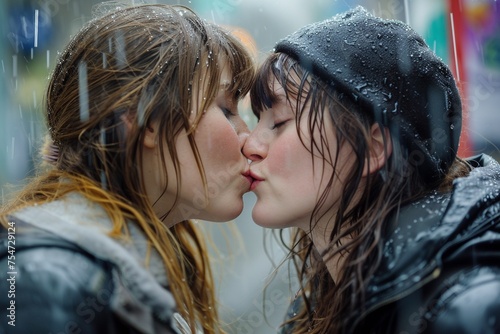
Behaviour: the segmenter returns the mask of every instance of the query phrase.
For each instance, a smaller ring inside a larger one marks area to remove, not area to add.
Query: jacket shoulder
[[[0,251],[0,267],[7,268],[12,265],[12,270],[0,272],[0,290],[9,292],[8,298],[0,298],[0,309],[9,309],[8,320],[13,322],[2,321],[0,327],[10,333],[130,333],[136,332],[122,328],[122,324],[113,314],[110,307],[111,298],[114,287],[110,265],[91,256],[81,251],[76,247],[62,241],[41,240],[39,244],[24,243],[20,235],[21,242],[14,252],[6,252],[5,248]]]
[[[500,322],[499,318],[500,312],[500,267],[486,266],[477,266],[466,271],[462,271],[445,280],[440,284],[440,288],[428,304],[428,310],[425,315],[426,333],[461,333],[465,334],[482,333],[500,333]]]

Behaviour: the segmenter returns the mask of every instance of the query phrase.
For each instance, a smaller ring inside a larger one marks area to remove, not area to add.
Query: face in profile
[[[202,178],[186,131],[182,131],[177,138],[176,143],[177,154],[180,164],[180,188],[175,179],[176,172],[171,159],[167,154],[165,161],[167,166],[168,182],[166,192],[163,192],[165,181],[165,177],[157,172],[161,169],[155,167],[154,163],[145,163],[145,177],[150,191],[148,195],[153,201],[155,209],[160,216],[172,207],[175,197],[179,196],[176,208],[169,216],[175,221],[194,218],[213,221],[225,221],[233,219],[240,214],[243,208],[243,194],[249,190],[251,181],[247,175],[248,171],[248,161],[242,153],[243,145],[249,133],[247,126],[239,114],[238,102],[228,90],[232,75],[226,66],[222,73],[217,94],[212,103],[204,110],[201,118],[194,131],[194,138],[206,179]],[[158,147],[152,144],[146,158],[149,161],[159,158]]]
[[[251,174],[255,179],[250,189],[257,195],[257,201],[252,212],[253,220],[259,225],[272,228],[299,227],[305,230],[309,230],[311,214],[334,172],[331,159],[317,153],[315,145],[328,145],[330,152],[330,157],[335,157],[336,142],[333,126],[329,115],[324,115],[324,124],[315,126],[324,126],[324,136],[320,137],[317,132],[317,128],[310,129],[308,122],[309,108],[307,104],[300,118],[298,128],[296,121],[295,101],[286,99],[284,88],[274,79],[272,85],[276,99],[271,107],[260,112],[260,118],[256,127],[248,138],[244,147],[244,152],[247,157],[252,160],[250,168]],[[348,147],[340,148],[335,176],[326,199],[326,207],[335,202],[340,196],[339,186],[345,173],[340,167],[351,161]],[[311,139],[316,143],[311,146]]]

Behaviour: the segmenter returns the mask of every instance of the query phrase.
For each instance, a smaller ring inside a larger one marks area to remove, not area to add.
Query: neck
[[[336,253],[332,256],[331,254],[336,251],[336,246],[331,246],[330,238],[333,232],[333,227],[335,224],[335,218],[338,213],[338,207],[332,207],[327,213],[321,216],[322,218],[311,228],[310,224],[307,225],[310,232],[309,234],[315,248],[322,257],[326,267],[334,281],[337,282],[341,272],[343,269],[346,255],[340,253]],[[345,212],[347,212],[358,202],[364,187],[364,183],[362,182],[357,192],[353,197],[350,204]],[[347,229],[350,224],[350,221],[342,221],[339,233],[342,234]],[[341,244],[344,245],[352,241],[353,237],[348,234],[340,239]]]
[[[345,257],[338,253],[332,256],[331,254],[334,249],[329,248],[330,242],[328,237],[331,231],[327,231],[326,229],[319,228],[319,223],[313,230],[310,236],[315,248],[322,257],[325,264],[332,278],[335,282],[338,280],[339,274],[342,269]],[[347,237],[343,240],[347,241]]]

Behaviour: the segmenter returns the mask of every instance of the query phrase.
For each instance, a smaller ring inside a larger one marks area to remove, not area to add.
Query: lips
[[[250,185],[252,184],[254,180],[248,173],[244,173],[243,175],[248,181]]]
[[[250,185],[253,183],[254,179],[251,174],[249,170],[241,174],[247,179],[247,180]]]
[[[250,186],[250,190],[252,191],[256,188],[258,184],[264,180],[263,178],[257,175],[256,175],[250,171],[249,170],[248,174],[252,179],[253,182],[252,182]]]

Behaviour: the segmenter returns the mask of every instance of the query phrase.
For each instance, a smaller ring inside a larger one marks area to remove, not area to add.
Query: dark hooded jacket
[[[365,308],[351,315],[349,333],[399,333],[403,334],[431,333],[476,334],[483,333],[500,333],[500,165],[489,156],[482,155],[468,161],[474,167],[469,176],[455,180],[452,192],[447,194],[433,193],[418,201],[404,207],[390,218],[383,242],[383,257],[377,270],[367,287]],[[292,333],[291,326],[286,326],[281,333]],[[289,315],[298,307],[292,304]]]

